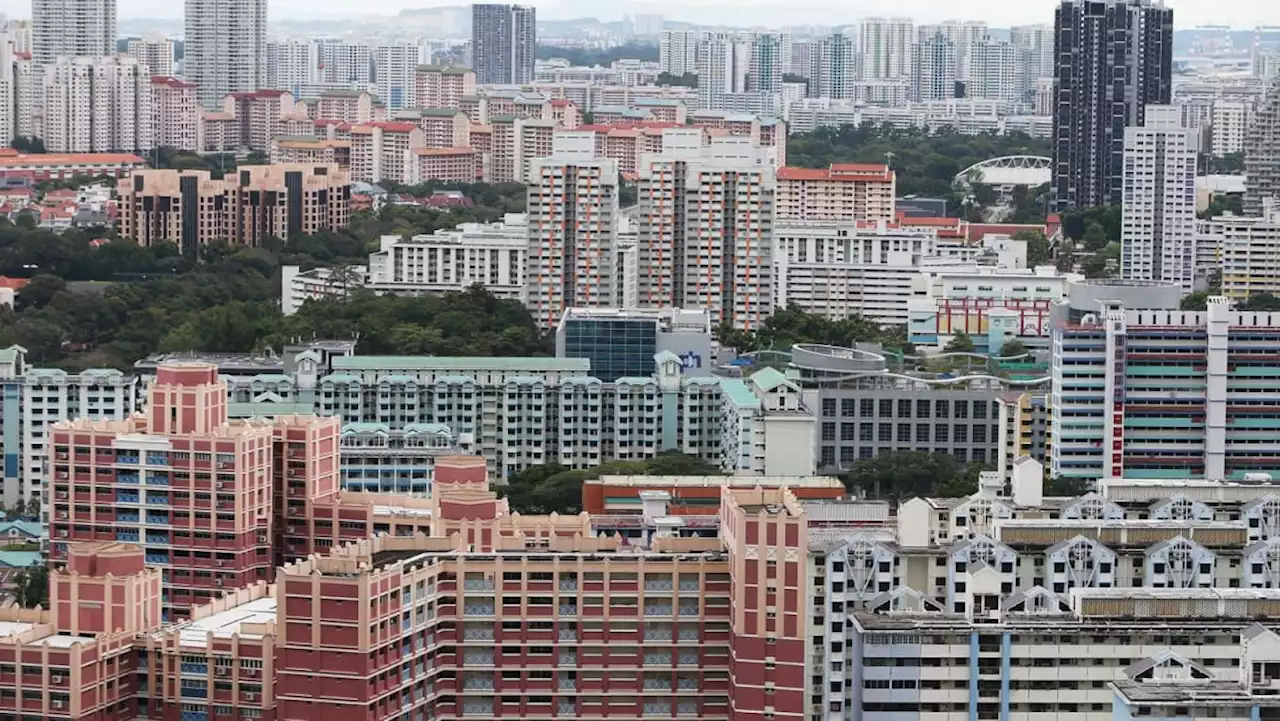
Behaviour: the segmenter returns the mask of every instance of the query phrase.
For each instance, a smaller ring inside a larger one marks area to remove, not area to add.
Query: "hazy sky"
[[[854,23],[863,16],[898,15],[911,16],[921,23],[951,18],[984,19],[994,26],[1051,21],[1056,0],[799,0],[790,3],[776,0],[686,0],[664,3],[641,0],[614,0],[605,4],[591,0],[531,0],[544,18],[555,19],[589,16],[611,21],[631,12],[657,12],[673,20],[708,23],[792,25],[805,24],[841,25]],[[1275,0],[1165,0],[1174,10],[1178,28],[1209,24],[1251,27],[1258,25],[1280,25],[1280,3]],[[271,0],[270,16],[274,20],[291,14],[332,17],[358,16],[364,14],[394,14],[403,9],[466,4],[461,2],[439,2],[414,0]],[[117,0],[120,17],[180,17],[182,0]],[[0,11],[11,17],[27,17],[30,13],[30,0],[0,0]]]

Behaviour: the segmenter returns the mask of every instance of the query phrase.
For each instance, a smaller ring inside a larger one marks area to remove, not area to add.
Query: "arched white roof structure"
[[[993,186],[1025,186],[1036,187],[1050,182],[1052,159],[1040,156],[1017,155],[994,158],[976,163],[955,176],[953,183],[959,186],[978,184]]]

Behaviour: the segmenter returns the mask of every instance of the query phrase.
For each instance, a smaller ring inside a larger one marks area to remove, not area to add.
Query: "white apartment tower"
[[[1189,293],[1194,279],[1196,228],[1195,178],[1200,141],[1199,132],[1184,125],[1180,106],[1147,106],[1144,126],[1126,128],[1123,159],[1123,199],[1121,273],[1125,279],[1177,282]]]
[[[126,50],[125,54],[136,59],[141,64],[147,66],[156,76],[170,76],[174,74],[175,57],[173,40],[168,38],[129,38],[126,43]]]
[[[196,85],[171,77],[155,76],[150,79],[153,128],[156,146],[171,147],[183,151],[198,152],[202,150],[200,123],[200,108]]]
[[[129,57],[102,57],[98,58],[61,58],[44,68],[44,141],[47,151],[57,153],[89,153],[150,150],[155,144],[150,70]]]
[[[85,56],[96,57],[116,54],[117,18],[116,0],[32,0],[32,54],[37,65],[46,65],[61,57],[72,58]]]
[[[568,308],[612,307],[615,297],[615,249],[619,222],[618,169],[616,160],[598,157],[595,153],[595,137],[593,133],[566,132],[555,135],[552,155],[532,160],[527,189],[528,249],[526,259],[527,307],[541,327],[554,328]]]
[[[914,101],[921,102],[944,100],[954,98],[957,78],[957,44],[940,33],[920,41],[913,47],[911,69],[911,96]]]
[[[725,321],[738,328],[755,329],[773,310],[771,240],[775,180],[772,149],[753,146],[746,137],[717,137],[704,147],[700,131],[689,129],[669,129],[663,132],[663,152],[642,157],[638,165],[638,199],[642,221],[638,230],[638,306],[707,308],[715,325]]]
[[[16,135],[16,102],[17,94],[15,65],[16,55],[15,43],[8,34],[0,31],[0,139],[13,139]]]
[[[1244,152],[1245,140],[1253,114],[1251,104],[1241,101],[1219,99],[1213,101],[1210,110],[1210,132],[1211,136],[1210,151],[1217,157]]]
[[[955,44],[957,59],[957,79],[966,81],[969,76],[969,67],[972,47],[989,40],[989,30],[986,22],[976,21],[960,21],[953,20],[934,25],[921,25],[917,31],[918,42],[924,42],[940,34]]]
[[[320,62],[318,45],[312,42],[292,40],[288,41],[268,43],[266,49],[266,87],[273,89],[286,90],[297,94],[301,87],[317,83]]]
[[[186,78],[197,85],[201,103],[208,107],[215,107],[225,95],[235,92],[246,92],[260,89],[266,81],[266,48],[267,0],[185,0],[185,49],[184,72]]]
[[[422,61],[420,46],[412,44],[377,45],[373,55],[376,78],[377,95],[387,105],[387,109],[391,111],[417,107],[416,88],[417,67]]]
[[[338,41],[323,41],[318,44],[320,82],[363,89],[372,82],[373,48],[367,44]]]
[[[1054,30],[1052,24],[1034,24],[1036,25],[1014,26],[1010,32],[1010,43],[1018,49],[1025,67],[1029,86],[1038,78],[1051,78],[1055,76],[1054,46]]]
[[[699,38],[701,34],[697,31],[665,30],[659,34],[659,71],[675,76],[680,76],[697,71],[697,51]]]
[[[816,96],[837,99],[852,99],[855,94],[854,88],[859,76],[858,62],[859,58],[854,38],[837,32],[820,40],[816,79],[810,76],[810,90],[816,85]]]
[[[766,33],[757,33],[750,39],[751,47],[746,85],[749,92],[776,93],[780,91],[783,73],[790,68],[791,43],[790,34]]]
[[[1021,101],[1027,88],[1024,63],[1019,62],[1019,51],[1011,43],[995,42],[982,42],[969,47],[969,62],[965,90],[965,97],[1013,103]]]
[[[747,92],[747,81],[752,55],[752,43],[749,38],[729,33],[715,33],[707,36],[700,41],[697,48],[698,96],[700,109],[722,109],[725,95]]]
[[[870,80],[903,79],[910,78],[914,29],[912,20],[908,18],[869,18],[862,21],[860,28],[861,79]]]

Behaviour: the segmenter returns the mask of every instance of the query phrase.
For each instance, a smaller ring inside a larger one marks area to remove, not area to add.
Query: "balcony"
[[[578,608],[576,604],[561,603],[559,606],[559,615],[563,617],[572,617],[578,615]]]
[[[464,580],[464,590],[487,591],[495,590],[496,586],[495,582],[491,579],[478,579],[468,578]]]

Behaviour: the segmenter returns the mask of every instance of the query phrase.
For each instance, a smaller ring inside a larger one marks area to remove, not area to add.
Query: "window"
[[[912,414],[912,402],[909,400],[898,400],[898,416],[902,418],[911,418]]]
[[[854,415],[855,403],[855,399],[841,399],[841,416],[846,417],[851,417]]]
[[[879,401],[878,408],[878,416],[881,418],[888,418],[893,416],[893,400],[884,399]]]
[[[889,443],[893,441],[893,427],[891,423],[881,423],[878,427],[878,439],[882,442]]]
[[[956,401],[954,409],[954,418],[959,419],[966,419],[969,417],[968,412],[968,401]]]
[[[840,441],[850,442],[855,440],[857,431],[857,424],[850,422],[841,423],[840,434]]]
[[[916,424],[915,439],[917,443],[928,443],[930,440],[930,428],[928,424],[922,423]]]
[[[940,444],[945,444],[949,442],[949,425],[943,423],[935,424],[934,433],[934,442]]]

